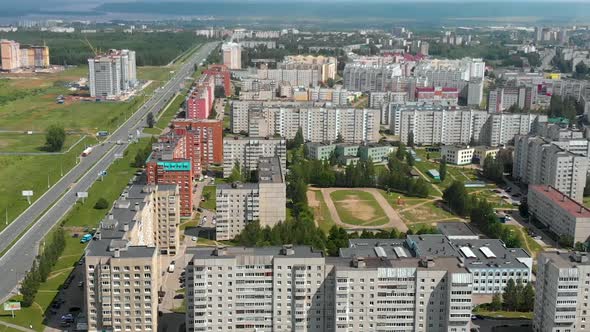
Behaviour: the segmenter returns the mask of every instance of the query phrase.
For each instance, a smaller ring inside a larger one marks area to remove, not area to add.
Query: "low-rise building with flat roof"
[[[336,148],[336,144],[322,143],[309,142],[305,144],[306,146],[306,156],[308,159],[319,160],[328,160],[335,152]]]
[[[583,205],[551,186],[543,185],[529,185],[527,200],[530,215],[535,218],[559,236],[564,236],[571,237],[572,245],[578,242],[587,243],[590,236],[590,210]]]
[[[465,146],[467,147],[462,146],[446,145],[441,147],[441,156],[447,163],[457,165],[464,165],[471,164],[473,159],[474,147]]]

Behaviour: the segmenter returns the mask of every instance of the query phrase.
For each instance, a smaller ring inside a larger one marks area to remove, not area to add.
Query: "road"
[[[194,72],[194,65],[204,60],[211,51],[218,45],[217,41],[203,45],[181,68],[177,70],[174,77],[164,86],[155,91],[152,97],[141,107],[102,144],[95,147],[89,156],[81,158],[81,162],[63,177],[0,233],[0,252],[4,251],[22,233],[34,222],[33,226],[0,258],[1,275],[0,282],[0,300],[6,300],[17,285],[17,279],[21,279],[30,267],[34,258],[38,251],[39,244],[52,227],[67,213],[76,202],[76,193],[87,191],[98,178],[98,172],[105,170],[111,165],[118,155],[122,155],[130,143],[128,139],[129,135],[135,136],[137,132],[142,130],[148,113],[152,112],[155,114],[161,111],[171,98],[180,88],[181,83]],[[117,140],[123,144],[117,145]]]
[[[549,49],[545,49],[543,53],[541,54],[542,56],[541,61],[541,65],[539,68],[540,71],[548,70],[552,68],[551,62],[556,53],[555,48],[551,48]]]

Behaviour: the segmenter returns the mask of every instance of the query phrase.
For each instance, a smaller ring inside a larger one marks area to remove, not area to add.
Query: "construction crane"
[[[81,40],[83,42],[87,45],[94,54],[96,56],[98,56],[100,52],[99,50],[93,47],[93,46],[87,38],[85,36],[83,41]]]

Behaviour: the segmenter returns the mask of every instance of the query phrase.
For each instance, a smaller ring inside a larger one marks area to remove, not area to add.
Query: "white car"
[[[196,236],[194,236],[190,239],[192,239],[192,241],[196,242],[198,239]]]

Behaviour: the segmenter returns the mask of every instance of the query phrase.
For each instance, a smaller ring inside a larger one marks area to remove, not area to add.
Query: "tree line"
[[[397,230],[387,231],[383,230],[377,233],[368,232],[356,233],[349,233],[343,228],[333,225],[327,236],[320,228],[315,225],[313,211],[308,205],[307,198],[308,187],[312,178],[316,180],[326,176],[317,173],[326,171],[328,162],[308,161],[303,158],[303,150],[300,144],[293,152],[292,158],[289,164],[289,171],[286,175],[288,206],[292,212],[292,216],[287,218],[287,220],[272,227],[261,227],[258,221],[249,223],[235,240],[237,244],[244,246],[260,246],[279,245],[287,243],[297,245],[309,245],[317,249],[324,250],[330,255],[334,256],[338,255],[339,248],[348,247],[348,240],[354,238],[405,238],[406,234]],[[411,230],[407,234],[426,234],[439,233],[435,227],[425,226],[415,231]],[[364,166],[350,168],[357,172],[362,171]]]
[[[484,233],[489,237],[501,239],[505,243],[507,247],[516,248],[522,246],[521,239],[505,225],[500,222],[497,217],[492,205],[484,199],[479,199],[474,196],[469,196],[462,182],[458,181],[454,181],[443,193],[443,199],[451,211],[460,216],[469,216],[472,222]]]
[[[63,252],[66,246],[65,231],[62,227],[59,227],[53,234],[50,241],[49,241],[42,247],[42,251],[40,255],[33,263],[31,269],[26,274],[21,284],[20,289],[22,296],[22,301],[21,303],[23,307],[28,307],[32,305],[41,283],[46,281],[53,267]]]
[[[563,117],[569,119],[570,123],[574,123],[576,116],[584,113],[584,109],[582,105],[574,98],[570,96],[563,98],[557,95],[553,95],[551,98],[549,108],[547,109],[547,113],[548,117]]]
[[[150,33],[136,32],[132,34],[120,33],[106,33],[102,32],[90,34],[74,33],[59,33],[32,31],[20,31],[11,33],[0,33],[0,39],[4,38],[13,39],[23,44],[38,45],[47,45],[50,49],[50,63],[58,65],[86,65],[90,57],[95,55],[84,39],[88,39],[93,48],[104,52],[110,49],[128,49],[136,51],[136,62],[138,66],[158,66],[165,65],[199,42],[203,42],[204,38],[196,37],[193,32],[156,32]]]
[[[487,304],[487,308],[492,311],[498,311],[503,310],[507,311],[530,312],[534,310],[534,302],[535,292],[532,283],[528,282],[525,287],[519,278],[516,282],[511,277],[508,281],[503,293],[497,293],[493,295],[491,303]]]

